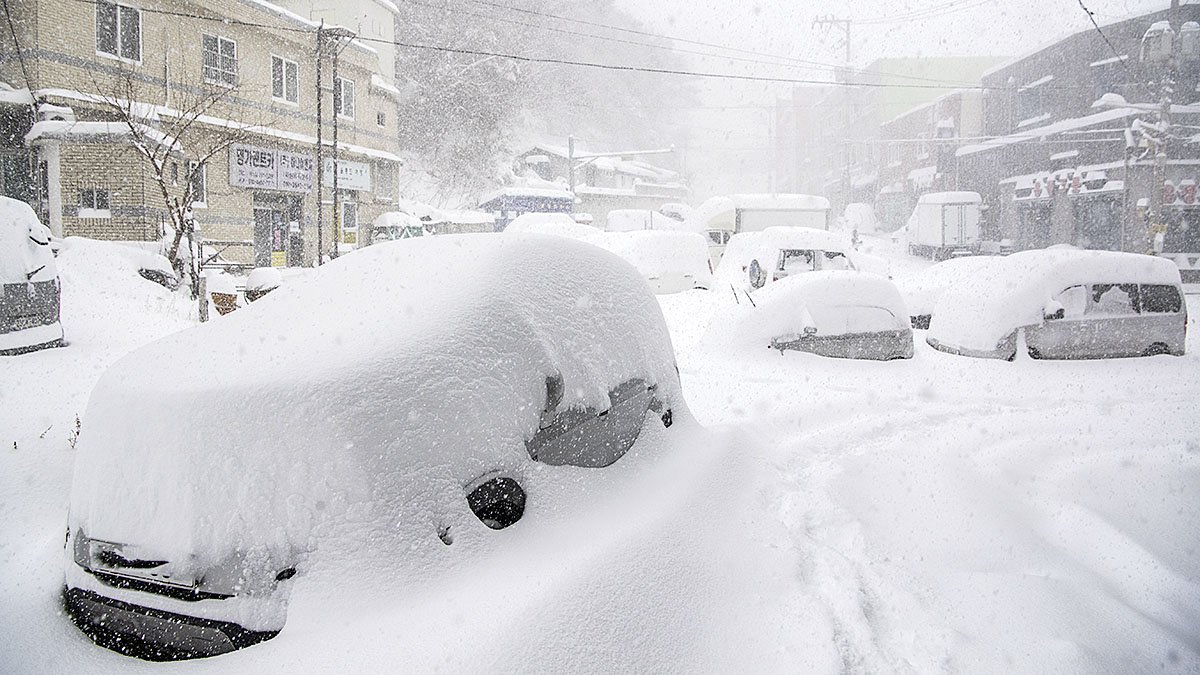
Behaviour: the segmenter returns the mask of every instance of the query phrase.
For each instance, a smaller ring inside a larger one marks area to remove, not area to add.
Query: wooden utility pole
[[[316,34],[316,101],[317,113],[316,118],[317,126],[316,161],[315,167],[316,177],[317,214],[316,218],[317,240],[316,257],[314,266],[320,266],[322,262],[323,248],[323,100],[322,65],[324,50],[324,23],[323,18]]]
[[[846,135],[843,141],[843,180],[844,186],[843,190],[844,202],[842,206],[843,210],[848,206],[852,199],[851,172],[851,159],[852,151],[851,138],[852,134],[850,125],[852,120],[851,97],[853,90],[847,86],[842,93],[845,104]],[[851,34],[852,20],[836,18],[830,15],[814,18],[813,25],[831,25],[841,28],[845,35],[845,66],[848,75],[851,63]]]

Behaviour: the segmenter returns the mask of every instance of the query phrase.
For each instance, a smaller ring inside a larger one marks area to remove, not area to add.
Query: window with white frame
[[[337,115],[349,118],[353,118],[355,114],[354,81],[339,77],[335,82],[334,93],[334,107]]]
[[[202,34],[203,63],[202,72],[204,81],[233,87],[237,81],[237,47],[234,41],[214,35]]]
[[[111,218],[110,201],[110,195],[108,189],[94,188],[85,188],[80,191],[79,209],[78,218]]]
[[[141,62],[141,17],[139,9],[100,0],[96,2],[96,49],[98,53],[136,62]]]
[[[272,95],[274,99],[288,102],[293,104],[298,103],[299,75],[297,63],[278,56],[272,56]]]
[[[192,208],[203,208],[207,206],[206,165],[200,164],[194,161],[188,161],[188,171],[191,182],[192,194]]]

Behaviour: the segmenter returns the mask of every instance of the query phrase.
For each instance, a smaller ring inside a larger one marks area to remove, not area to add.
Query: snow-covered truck
[[[907,236],[909,253],[915,256],[922,256],[937,260],[941,260],[960,255],[970,255],[978,252],[981,235],[981,196],[974,192],[937,192],[921,195],[909,221]]]

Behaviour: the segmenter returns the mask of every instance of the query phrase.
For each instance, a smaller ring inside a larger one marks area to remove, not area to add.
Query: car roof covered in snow
[[[464,485],[491,470],[523,470],[531,461],[524,444],[537,429],[547,396],[546,378],[560,373],[564,383],[561,410],[574,405],[607,410],[611,388],[637,377],[659,387],[655,395],[669,407],[682,405],[671,343],[659,306],[636,269],[608,252],[569,239],[532,235],[470,234],[417,238],[375,245],[320,267],[238,311],[148,345],[116,362],[94,388],[85,417],[87,430],[79,442],[71,506],[72,528],[82,527],[92,536],[147,546],[165,555],[202,553],[215,559],[250,542],[267,543],[273,555],[312,548],[320,523],[337,516],[343,527],[363,527],[356,544],[376,539],[367,533],[417,528],[422,533],[465,512]],[[406,546],[400,536],[380,546]]]
[[[982,199],[979,193],[966,191],[953,191],[949,192],[939,192],[927,193],[920,196],[918,200],[918,204],[950,204],[973,203],[981,203]]]
[[[1073,285],[1100,283],[1128,283],[1180,285],[1179,268],[1168,259],[1150,255],[1105,251],[1059,249],[1022,251],[999,260],[943,294],[934,307],[928,336],[944,345],[961,349],[992,351],[1017,328],[1041,323],[1044,309],[1053,296]]]
[[[691,274],[698,280],[710,278],[708,245],[706,238],[698,233],[666,230],[644,230],[640,231],[604,233],[595,243],[627,260],[646,276],[671,271],[677,271]]]
[[[768,264],[773,266],[778,252],[783,249],[791,249],[848,252],[853,250],[847,233],[799,227],[781,227],[775,226],[761,231],[736,233],[730,238],[717,271],[718,280],[724,284],[744,284],[746,279],[744,267],[756,258],[767,257],[769,261],[760,260],[760,264]]]
[[[32,208],[26,202],[0,196],[0,284],[48,281],[58,277],[53,254],[50,248],[51,231],[40,222]]]

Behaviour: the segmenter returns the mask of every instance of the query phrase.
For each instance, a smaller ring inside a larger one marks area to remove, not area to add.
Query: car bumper
[[[62,325],[56,320],[49,324],[34,326],[9,332],[0,332],[0,356],[16,355],[64,345]]]
[[[870,360],[887,360],[912,358],[914,349],[911,331],[896,331],[894,332],[855,334],[825,336],[806,336],[794,339],[773,341],[771,346],[780,350],[797,350],[828,357]]]
[[[109,598],[89,590],[66,587],[63,592],[64,607],[76,625],[98,645],[126,655],[153,661],[181,660],[214,656],[262,642],[277,635],[279,631],[250,631],[234,623],[190,616],[141,606]]]

